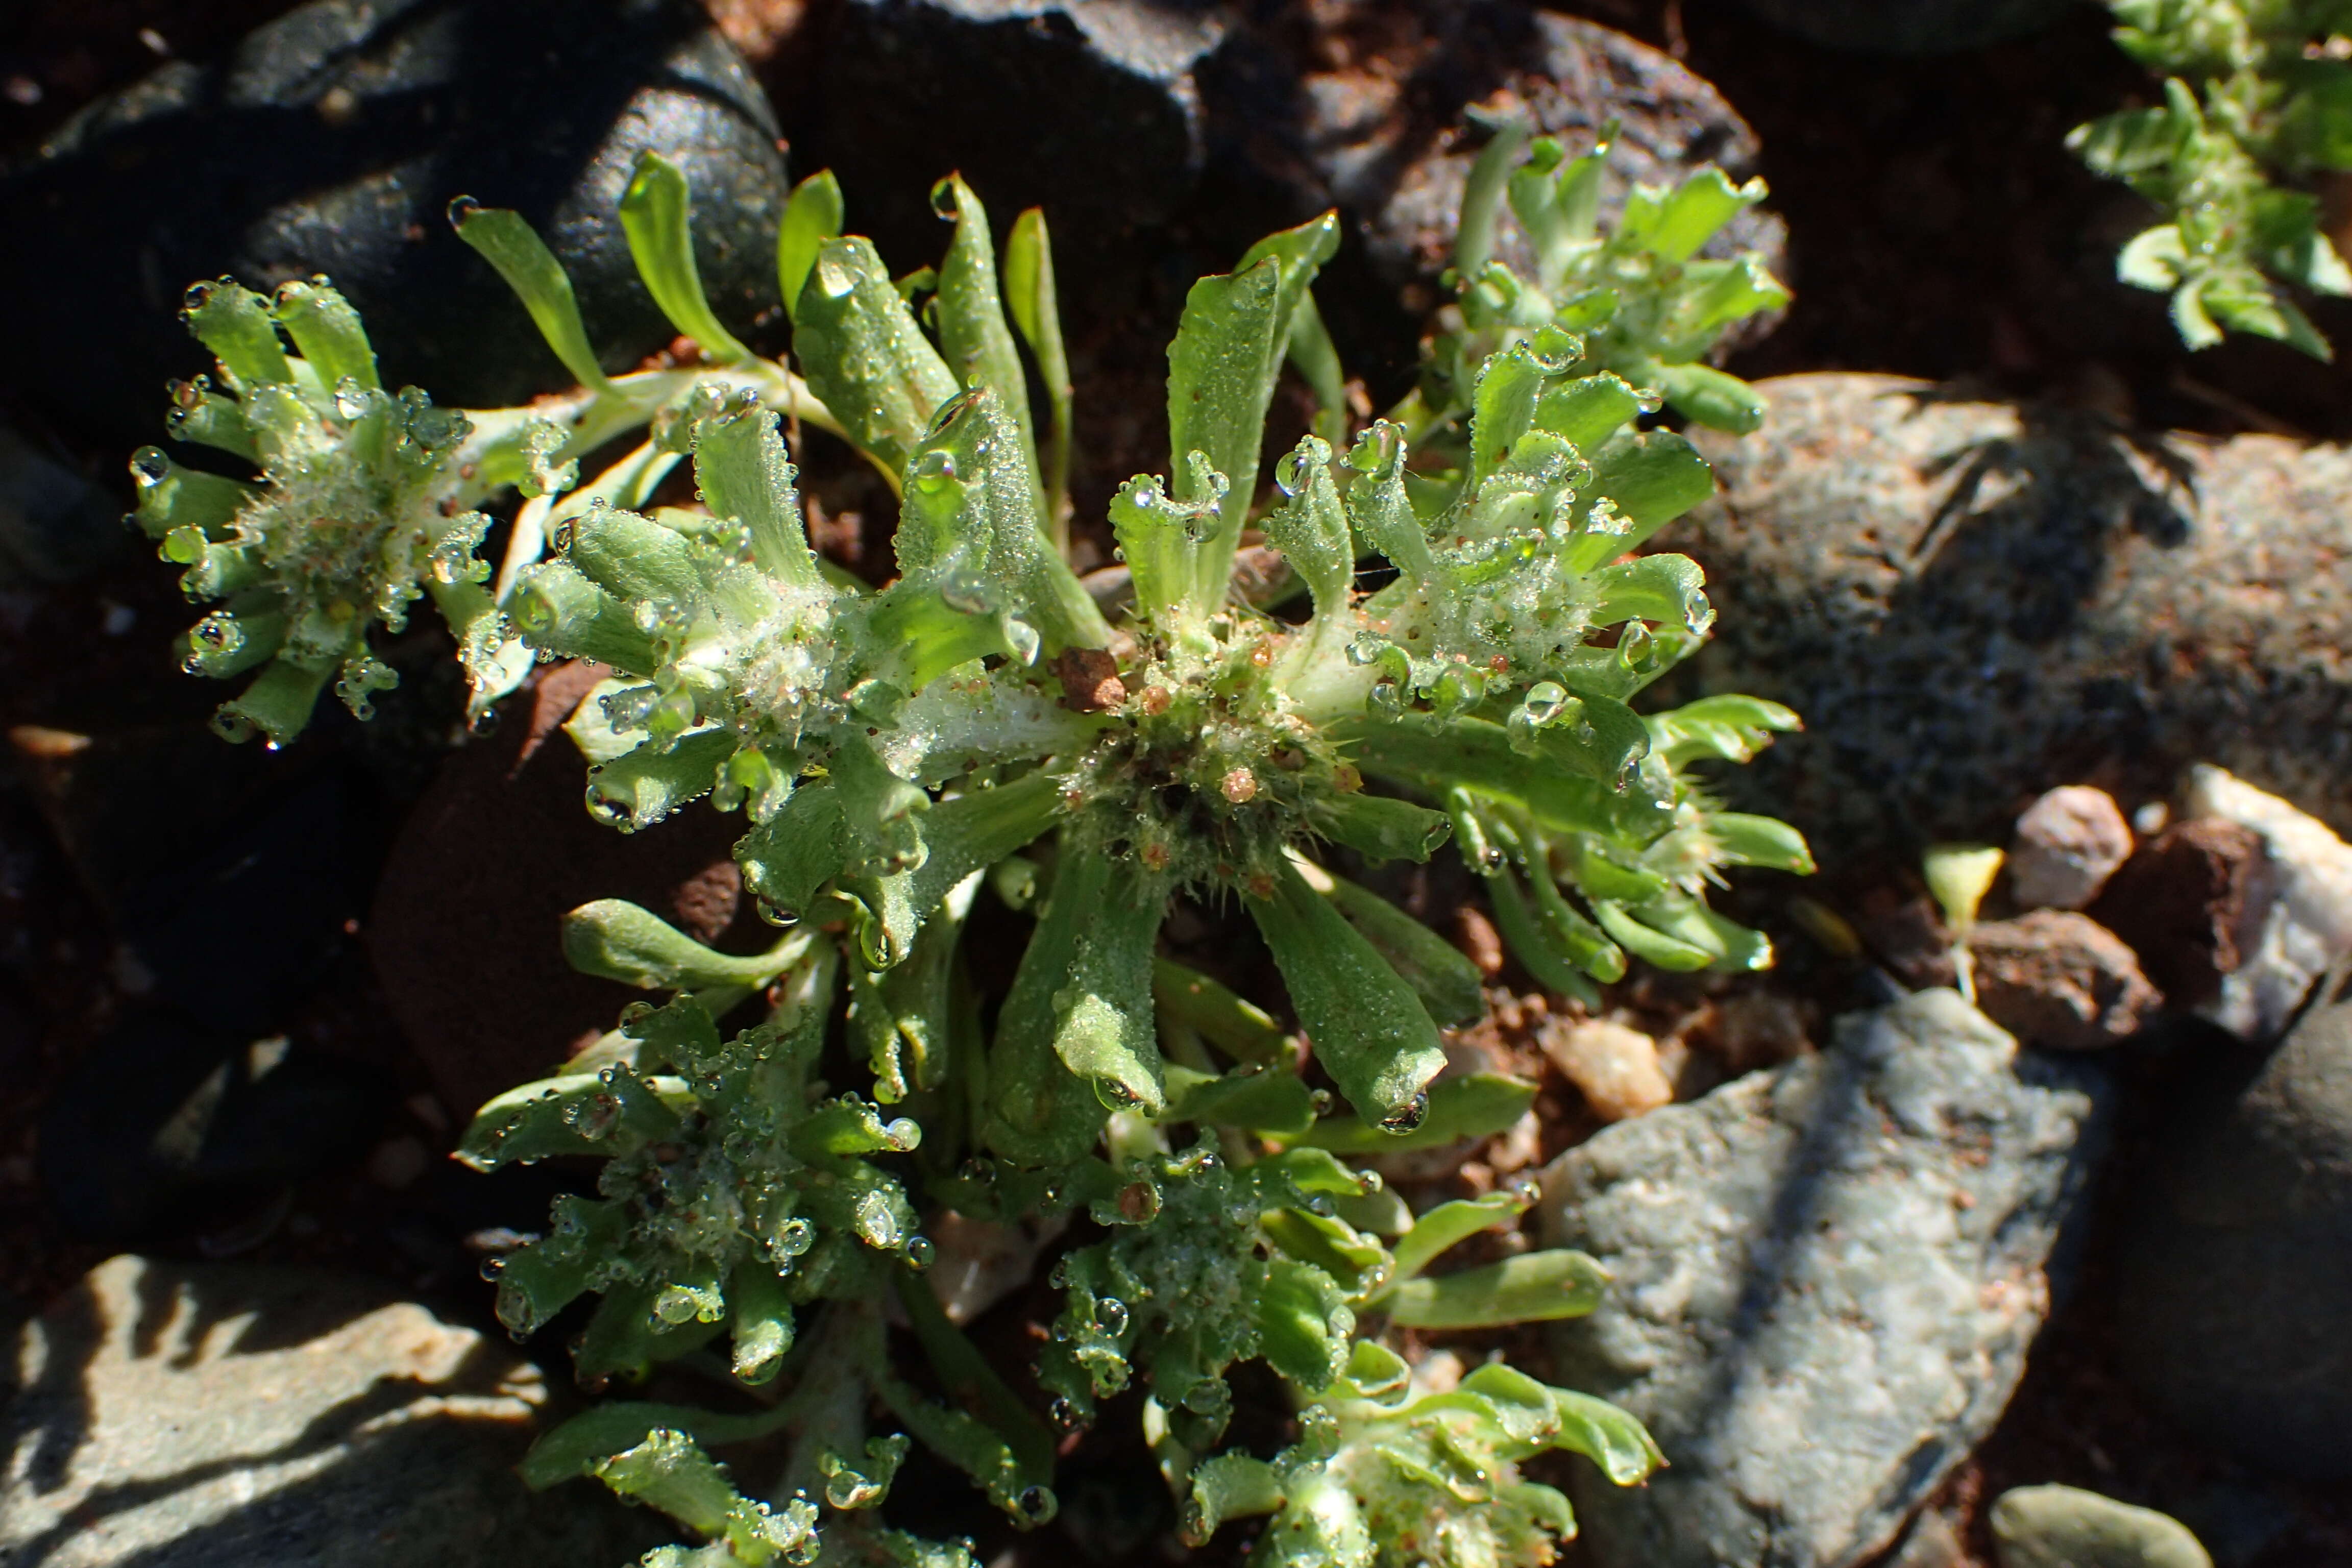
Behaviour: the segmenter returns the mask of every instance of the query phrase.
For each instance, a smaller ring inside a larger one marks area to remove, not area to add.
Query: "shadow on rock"
[[[22,1333],[18,1352],[23,1385],[0,1419],[12,1455],[0,1493],[0,1555],[26,1568],[189,1568],[228,1562],[253,1568],[326,1562],[371,1568],[433,1562],[446,1568],[624,1560],[650,1542],[646,1521],[592,1497],[531,1498],[511,1473],[548,1397],[535,1365],[366,1281],[308,1271],[181,1268],[126,1256],[109,1260]]]

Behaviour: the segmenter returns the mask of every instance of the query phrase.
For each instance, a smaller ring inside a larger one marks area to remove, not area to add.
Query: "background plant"
[[[2171,293],[2172,320],[2189,348],[2210,347],[2230,329],[2276,339],[2320,359],[2332,359],[2332,349],[2280,284],[2333,296],[2352,295],[2352,273],[2322,228],[2319,201],[2305,188],[2317,174],[2352,169],[2352,8],[2338,0],[2108,0],[2121,25],[2113,35],[2125,52],[2163,78],[2162,103],[2112,114],[2075,129],[2067,142],[2097,173],[2124,181],[2158,207],[2165,219],[2137,236],[2118,257],[2117,276],[2134,286]]]
[[[593,815],[635,832],[703,797],[747,820],[736,858],[780,941],[760,955],[718,954],[628,903],[575,910],[564,936],[575,966],[657,993],[584,1056],[484,1107],[460,1150],[478,1168],[575,1153],[603,1158],[596,1196],[559,1201],[547,1234],[502,1260],[498,1310],[519,1334],[596,1295],[574,1352],[583,1379],[636,1381],[667,1362],[721,1377],[737,1409],[606,1404],[548,1436],[526,1468],[537,1485],[584,1473],[667,1512],[705,1540],[656,1562],[964,1562],[876,1520],[911,1437],[964,1470],[1017,1525],[1050,1520],[1056,1443],[1139,1384],[1144,1432],[1197,1542],[1229,1520],[1264,1517],[1255,1563],[1543,1563],[1572,1524],[1565,1500],[1517,1468],[1547,1448],[1580,1452],[1625,1484],[1658,1461],[1629,1416],[1494,1364],[1445,1389],[1417,1383],[1385,1331],[1479,1328],[1590,1311],[1604,1279],[1580,1254],[1536,1251],[1433,1275],[1445,1253],[1524,1210],[1518,1192],[1412,1213],[1351,1160],[1496,1132],[1525,1114],[1534,1086],[1495,1075],[1446,1076],[1439,1027],[1478,1015],[1479,975],[1453,947],[1333,866],[1428,858],[1450,835],[1490,887],[1504,932],[1539,980],[1586,998],[1638,956],[1675,969],[1759,967],[1770,947],[1706,903],[1724,866],[1811,866],[1785,825],[1717,810],[1691,765],[1748,756],[1792,716],[1731,697],[1642,717],[1631,700],[1702,642],[1713,616],[1695,563],[1638,551],[1712,489],[1706,465],[1678,435],[1643,427],[1662,401],[1738,429],[1761,416],[1752,392],[1700,362],[1726,324],[1786,297],[1755,262],[1694,259],[1744,201],[1716,171],[1633,198],[1613,234],[1592,221],[1599,161],[1507,132],[1482,163],[1465,214],[1462,298],[1405,404],[1353,437],[1310,287],[1339,237],[1331,216],[1270,237],[1191,291],[1169,359],[1170,470],[1129,480],[1108,508],[1126,571],[1081,583],[1066,562],[1071,397],[1044,216],[1024,213],[999,250],[978,196],[951,175],[933,194],[953,233],[939,267],[894,279],[822,174],[794,192],[777,245],[797,371],[755,355],[714,321],[694,275],[683,178],[645,159],[621,211],[646,288],[707,363],[613,378],[596,367],[562,270],[515,215],[459,202],[458,231],[501,270],[582,387],[551,405],[452,416],[378,389],[359,323],[321,282],[264,301],[222,284],[190,303],[223,382],[180,396],[180,430],[260,462],[254,487],[162,468],[142,511],[240,656],[191,660],[207,675],[268,666],[222,723],[284,743],[337,668],[349,701],[384,682],[365,635],[425,592],[444,608],[484,704],[543,657],[592,658],[614,670],[573,715]],[[1044,1417],[968,1342],[928,1281],[937,1215],[1075,1229],[1054,1272],[1066,1300],[1033,1375],[1052,1404]],[[787,421],[845,439],[900,495],[896,579],[876,591],[820,560],[806,542]],[[1272,952],[1302,1035],[1156,950],[1176,895],[1240,905]],[[1269,1459],[1224,1447],[1234,1364],[1254,1359],[1292,1391],[1297,1440]],[[982,901],[1036,921],[1006,993],[984,996],[962,961],[962,931]],[[1286,360],[1323,404],[1257,505],[1266,412]],[[1235,590],[1234,557],[1253,524],[1287,563],[1307,602],[1276,615]],[[791,1439],[781,1479],[751,1497],[706,1451],[778,1432]],[[1537,242],[1538,275],[1522,279],[1480,254],[1504,199]],[[473,503],[509,481],[525,493],[493,580]],[[642,430],[626,454],[583,481],[576,458]],[[684,462],[698,504],[646,508]],[[882,1305],[902,1313],[920,1370],[893,1348]]]

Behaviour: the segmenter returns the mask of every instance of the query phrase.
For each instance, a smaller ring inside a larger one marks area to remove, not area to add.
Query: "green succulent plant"
[[[2281,284],[2327,296],[2352,295],[2352,272],[2321,227],[2320,202],[2304,187],[2323,172],[2352,169],[2352,9],[2338,0],[2107,0],[2120,25],[2112,36],[2127,55],[2163,78],[2162,102],[2103,117],[2074,130],[2067,143],[2095,172],[2125,182],[2161,210],[2165,220],[2139,233],[2118,256],[2117,275],[2126,283],[2171,295],[2172,318],[2182,339],[2192,350],[2212,346],[2231,330],[2275,339],[2322,360],[2333,358],[2330,346]]]
[[[1637,184],[1628,195],[1621,218],[1605,231],[1600,222],[1602,179],[1620,126],[1609,121],[1590,151],[1572,158],[1558,138],[1535,135],[1522,119],[1500,122],[1467,176],[1452,274],[1458,292],[1425,356],[1421,384],[1399,411],[1418,447],[1433,444],[1461,458],[1478,381],[1489,356],[1515,340],[1534,336],[1544,344],[1548,367],[1572,377],[1609,373],[1643,391],[1647,409],[1663,403],[1696,423],[1741,435],[1759,427],[1766,406],[1752,386],[1706,363],[1731,327],[1759,313],[1784,309],[1790,296],[1754,252],[1716,258],[1700,254],[1731,219],[1768,194],[1760,178],[1736,186],[1713,164],[1699,169],[1673,189]],[[1536,271],[1525,275],[1494,256],[1497,221],[1507,205],[1526,237]]]
[[[667,1363],[723,1380],[735,1413],[623,1400],[549,1434],[524,1468],[534,1485],[587,1475],[667,1512],[704,1541],[650,1562],[963,1563],[970,1552],[890,1530],[876,1515],[911,1438],[963,1470],[1019,1528],[1053,1518],[1055,1456],[1129,1388],[1190,1539],[1255,1519],[1256,1563],[1539,1565],[1573,1526],[1566,1501],[1517,1469],[1549,1448],[1583,1453],[1624,1484],[1658,1461],[1629,1416],[1494,1365],[1443,1388],[1420,1384],[1383,1336],[1542,1321],[1591,1310],[1606,1277],[1579,1253],[1512,1251],[1433,1273],[1454,1247],[1516,1226],[1529,1195],[1509,1191],[1413,1215],[1360,1160],[1496,1133],[1528,1114],[1531,1083],[1447,1070],[1441,1029],[1479,1016],[1481,975],[1453,946],[1342,871],[1458,847],[1489,887],[1505,935],[1540,982],[1587,997],[1636,957],[1676,968],[1761,966],[1769,943],[1706,907],[1724,867],[1811,867],[1793,830],[1715,807],[1693,764],[1745,758],[1795,719],[1772,704],[1727,697],[1642,716],[1633,700],[1702,642],[1713,616],[1694,563],[1643,548],[1712,487],[1693,447],[1647,418],[1664,398],[1736,426],[1758,405],[1696,359],[1727,322],[1783,297],[1755,263],[1690,259],[1747,192],[1706,177],[1637,201],[1614,235],[1580,221],[1597,164],[1507,144],[1489,158],[1545,258],[1538,279],[1477,267],[1413,396],[1355,433],[1311,286],[1339,241],[1331,216],[1270,237],[1190,291],[1168,360],[1169,471],[1129,479],[1108,508],[1119,565],[1081,580],[1067,563],[1072,399],[1044,215],[1022,214],[1000,250],[979,197],[952,174],[932,195],[952,234],[938,268],[894,279],[824,174],[795,189],[777,243],[793,364],[758,359],[715,321],[693,276],[684,181],[656,156],[643,161],[622,213],[647,289],[708,363],[606,379],[557,264],[515,215],[460,203],[459,232],[503,272],[582,387],[552,404],[451,417],[411,457],[328,411],[355,381],[287,312],[243,296],[238,321],[292,331],[303,359],[264,363],[197,313],[239,406],[300,396],[327,444],[310,469],[281,469],[158,532],[259,556],[240,618],[323,602],[353,605],[344,659],[420,580],[457,632],[482,703],[550,657],[609,668],[566,727],[588,759],[589,811],[633,833],[702,799],[745,820],[735,858],[777,942],[758,955],[718,953],[626,902],[574,910],[563,940],[575,967],[657,994],[562,1070],[483,1107],[458,1153],[478,1168],[569,1155],[602,1159],[596,1194],[559,1200],[547,1231],[501,1261],[498,1312],[525,1335],[593,1296],[574,1351],[583,1378],[635,1382]],[[1034,1401],[973,1346],[932,1281],[946,1215],[1011,1239],[1067,1229]],[[876,590],[812,551],[796,488],[792,419],[847,441],[899,496],[895,578]],[[1298,1030],[1158,950],[1178,896],[1239,906],[1265,939]],[[1298,1440],[1269,1462],[1223,1449],[1236,1363],[1256,1361],[1292,1390]],[[1266,463],[1265,426],[1286,362],[1318,394],[1316,431]],[[284,566],[345,511],[372,542],[322,588]],[[963,939],[981,915],[1033,926],[1003,984],[974,976]],[[782,1434],[790,1453],[776,1484],[747,1494],[708,1450]],[[465,510],[506,482],[525,491],[494,581]],[[292,738],[320,688],[230,705],[276,742]],[[366,480],[377,507],[306,511],[299,485]],[[655,485],[689,462],[698,505],[647,508]],[[642,427],[642,444],[585,480],[573,458]],[[1272,556],[1304,602],[1265,607]]]

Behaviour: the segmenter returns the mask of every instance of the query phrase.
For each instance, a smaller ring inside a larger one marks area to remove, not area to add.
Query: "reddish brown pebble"
[[[1115,659],[1103,649],[1072,647],[1065,649],[1054,661],[1053,669],[1064,687],[1065,705],[1077,712],[1096,712],[1114,710],[1125,702],[1129,692],[1118,674]]]
[[[2163,998],[2144,975],[2130,946],[2089,918],[2074,911],[2039,910],[2020,919],[1977,926],[1969,942],[1979,1009],[2025,1043],[2058,1050],[2093,1049],[2117,1044],[2145,1027],[2163,1006]]]
[[[2214,817],[2178,823],[2141,847],[2112,879],[2087,913],[2135,950],[2144,973],[2175,1007],[2196,1008],[2215,999],[2222,977],[2236,971],[2253,952],[2274,896],[2274,877],[2261,837],[2247,827]]]
[[[1458,906],[1455,916],[1455,945],[1471,959],[1483,976],[1493,978],[1501,973],[1505,960],[1504,950],[1497,931],[1485,913],[1470,904]]]

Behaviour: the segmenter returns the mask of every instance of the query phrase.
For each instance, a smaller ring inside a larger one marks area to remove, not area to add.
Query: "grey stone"
[[[1536,11],[1529,33],[1487,45],[1499,57],[1486,64],[1485,81],[1500,79],[1524,105],[1537,127],[1582,152],[1612,118],[1623,123],[1601,197],[1604,216],[1614,217],[1634,183],[1673,185],[1710,162],[1741,181],[1757,172],[1761,152],[1756,135],[1716,89],[1666,54],[1591,21]],[[1365,87],[1349,80],[1328,78],[1311,100],[1323,128],[1314,133],[1310,150],[1338,199],[1366,216],[1365,242],[1374,267],[1394,281],[1433,279],[1449,264],[1466,177],[1483,142],[1453,132],[1426,145],[1405,137],[1407,122],[1375,111]],[[1748,207],[1710,242],[1703,254],[1717,258],[1757,250],[1777,274],[1786,268],[1787,232],[1778,215]],[[1532,272],[1530,244],[1507,205],[1497,225],[1496,256]]]
[[[2118,937],[2083,914],[2070,910],[2038,910],[2018,919],[1976,926],[1969,938],[1978,1004],[1988,1017],[2028,1044],[2057,1050],[2094,1049],[2119,1044],[2146,1027],[2161,1009],[2165,1000],[2142,973],[2134,951]]]
[[[1927,991],[1839,1021],[1832,1048],[1605,1130],[1548,1169],[1543,1210],[1547,1243],[1582,1247],[1611,1269],[1614,1280],[1596,1313],[1560,1327],[1553,1342],[1556,1380],[1624,1405],[1654,1433],[1672,1467],[1634,1491],[1576,1481],[1576,1507],[1599,1568],[1845,1568],[1879,1552],[2000,1415],[2049,1306],[2051,1249],[2078,1204],[2105,1139],[2106,1092],[2095,1070],[2026,1052],[1950,991]]]
[[[637,278],[615,212],[640,150],[658,148],[683,166],[695,195],[697,267],[719,314],[740,332],[776,300],[772,240],[787,187],[773,112],[737,54],[690,0],[314,0],[249,33],[217,63],[177,62],[80,111],[0,184],[0,286],[43,307],[16,312],[5,384],[59,424],[128,445],[160,435],[164,379],[208,367],[175,316],[185,286],[227,272],[257,288],[324,271],[360,306],[390,384],[419,384],[439,401],[477,406],[514,403],[570,381],[502,280],[450,230],[445,208],[459,194],[523,212],[570,269],[592,336],[609,367],[625,368],[674,335]]]
[[[2127,433],[2091,415],[1979,401],[1961,391],[1883,375],[1823,372],[1763,383],[1772,410],[1761,432],[1741,439],[1697,433],[1724,493],[1658,542],[1701,563],[1719,615],[1715,643],[1680,674],[1684,691],[1748,690],[1790,703],[1808,724],[1751,765],[1721,775],[1728,793],[1796,821],[1826,851],[1912,853],[1924,840],[2000,839],[2016,813],[2057,778],[2094,782],[2130,799],[2167,795],[2189,763],[2214,762],[2344,831],[2352,821],[2352,568],[2342,521],[2352,507],[2352,452],[2258,436],[2222,440]]]
[[[2103,790],[2083,785],[2069,785],[2048,791],[2019,816],[2006,865],[2015,901],[2028,909],[2080,910],[2087,906],[2134,849],[2133,834],[2114,797]]]
[[[1996,1501],[1989,1518],[2000,1568],[2212,1568],[2210,1556],[2186,1526],[2162,1513],[2070,1487],[2047,1485],[2011,1489]]]
[[[2267,1058],[2216,1064],[2211,1079],[2191,1083],[2124,1256],[2117,1297],[2117,1336],[2126,1371],[2144,1394],[2194,1436],[2271,1473],[2326,1479],[2352,1477],[2352,1003],[2340,994],[2306,1014]]]
[[[2073,0],[1746,0],[1749,9],[1775,25],[1821,45],[1868,53],[1904,55],[1938,54],[1977,48],[2036,33],[2056,23],[2074,9]]]
[[[179,1267],[121,1255],[100,1266],[18,1336],[19,1392],[0,1414],[9,1458],[0,1480],[0,1563],[45,1568],[547,1568],[622,1563],[659,1538],[649,1521],[583,1487],[534,1498],[509,1470],[538,1428],[550,1397],[536,1368],[507,1349],[364,1280],[310,1271]]]

